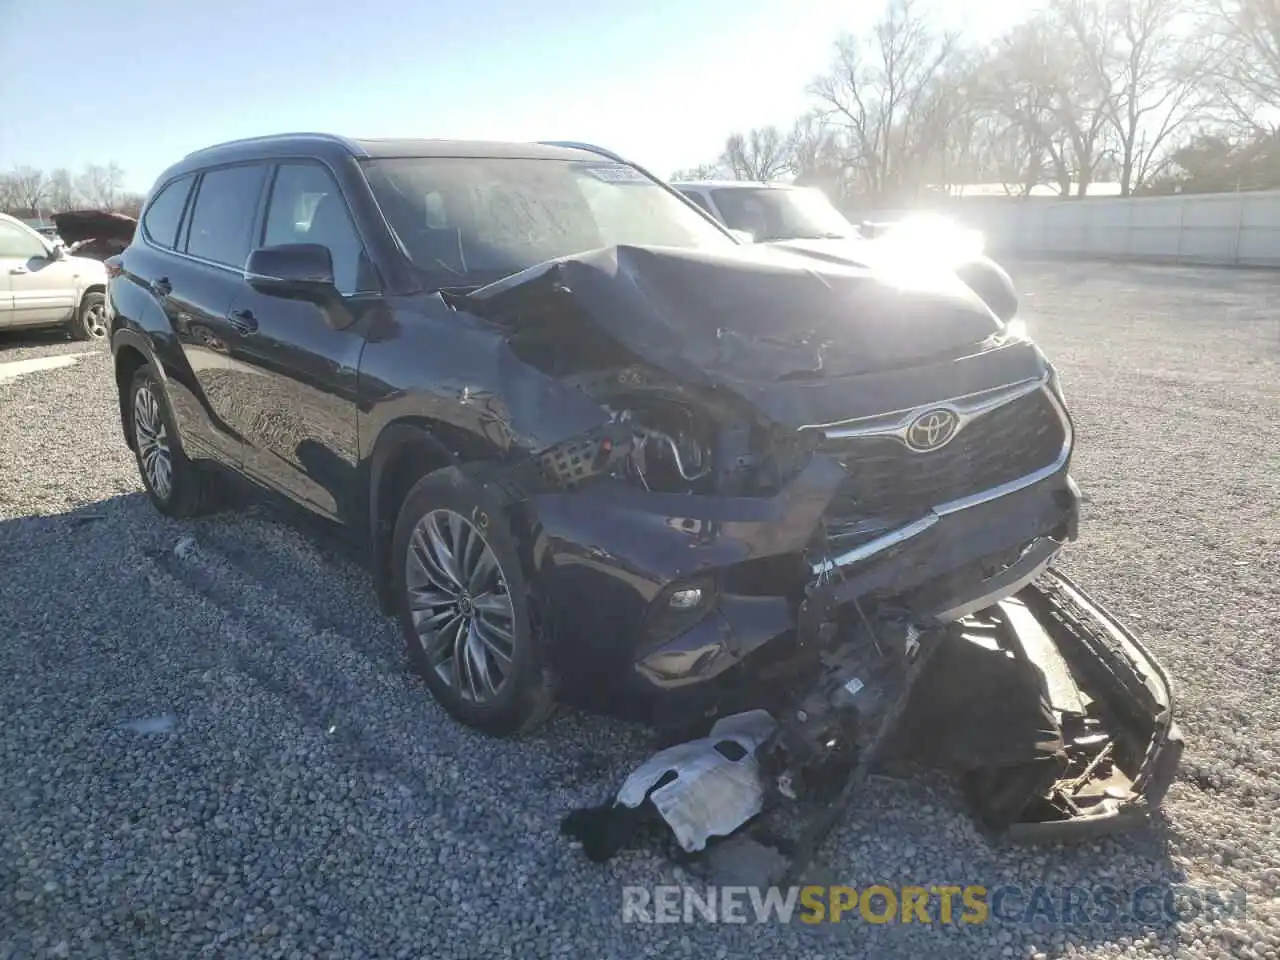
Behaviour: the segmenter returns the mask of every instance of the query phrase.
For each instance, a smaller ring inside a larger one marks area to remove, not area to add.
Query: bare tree
[[[72,176],[67,168],[57,168],[50,173],[48,180],[48,205],[51,212],[61,212],[75,209],[78,205],[78,198]]]
[[[1213,0],[1215,34],[1222,43],[1222,55],[1215,73],[1219,94],[1231,110],[1237,123],[1255,133],[1276,134],[1275,112],[1280,106],[1280,0]]]
[[[710,163],[703,163],[693,167],[678,169],[671,174],[670,180],[675,182],[688,181],[701,181],[718,179],[722,176],[722,172],[716,164]]]
[[[1084,84],[1100,96],[1099,106],[1115,144],[1122,195],[1128,196],[1170,160],[1173,137],[1184,125],[1202,116],[1209,103],[1211,89],[1207,81],[1213,50],[1191,31],[1196,24],[1193,0],[1054,0],[1055,17],[1064,25],[1076,60],[1085,67]]]
[[[1062,129],[1059,106],[1062,99],[1059,57],[1052,40],[1047,21],[1038,18],[1019,25],[997,40],[975,72],[973,93],[977,106],[996,120],[991,136],[1005,145],[1015,144],[1024,152],[1020,169],[1009,169],[1010,163],[1003,165],[1001,180],[1007,183],[1019,183],[1019,193],[1029,194],[1034,187],[1044,182],[1054,183],[1063,197],[1069,193],[1072,179],[1070,149]]]
[[[48,184],[44,171],[24,165],[13,170],[7,176],[7,190],[8,198],[7,207],[24,215],[35,217],[40,215],[48,192]]]
[[[821,187],[830,197],[839,198],[845,194],[844,169],[837,132],[819,112],[810,112],[799,118],[795,123],[789,136],[792,165],[796,183]]]
[[[135,219],[140,216],[142,206],[145,201],[145,194],[133,192],[122,192],[118,197],[113,208],[116,212],[122,213]]]
[[[862,187],[877,197],[909,185],[921,159],[919,150],[936,144],[936,125],[943,112],[938,109],[939,82],[945,67],[955,54],[957,35],[935,31],[917,8],[917,0],[889,0],[884,12],[866,36],[846,36],[837,41],[835,59],[829,72],[815,79],[810,88],[831,123],[840,130],[844,163],[854,171]]]
[[[12,214],[17,211],[16,203],[14,199],[14,188],[12,175],[9,173],[0,173],[0,212]]]
[[[746,134],[734,133],[727,139],[719,164],[728,170],[734,180],[767,181],[776,180],[792,170],[791,142],[775,125],[750,129]]]
[[[88,205],[105,209],[113,209],[123,183],[124,173],[118,164],[111,162],[105,165],[90,164],[85,167],[77,182],[78,191]]]

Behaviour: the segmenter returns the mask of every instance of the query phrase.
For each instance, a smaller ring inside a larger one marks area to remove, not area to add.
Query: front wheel
[[[393,581],[397,610],[412,663],[437,701],[455,718],[472,727],[497,737],[525,733],[544,722],[554,710],[553,684],[531,622],[530,604],[515,538],[500,510],[457,468],[450,467],[426,475],[412,488],[401,508],[392,540]]]
[[[72,338],[78,340],[103,340],[108,332],[105,295],[99,292],[84,293],[79,307],[74,317],[68,324],[68,329]]]
[[[215,500],[214,479],[186,457],[177,440],[174,417],[163,387],[149,367],[143,366],[135,373],[130,386],[127,414],[131,419],[131,436],[142,482],[153,505],[164,514],[177,518],[192,517],[211,511]]]

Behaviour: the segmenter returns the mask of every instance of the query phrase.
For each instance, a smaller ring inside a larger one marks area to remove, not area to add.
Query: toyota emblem
[[[954,436],[959,425],[959,418],[953,410],[940,408],[925,412],[912,421],[906,430],[905,441],[907,446],[914,451],[922,453],[934,451],[946,445]]]

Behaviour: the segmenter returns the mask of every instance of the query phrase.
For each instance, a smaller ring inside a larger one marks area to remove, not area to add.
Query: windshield
[[[731,228],[751,232],[758,241],[793,239],[843,238],[856,235],[856,229],[845,219],[820,190],[813,188],[726,187],[713,190],[713,197],[725,223]]]
[[[489,282],[554,258],[615,245],[646,245],[688,248],[733,247],[736,242],[679,198],[628,165],[605,161],[436,157],[383,159],[363,162],[369,183],[386,219],[415,264],[426,272],[435,288]]]

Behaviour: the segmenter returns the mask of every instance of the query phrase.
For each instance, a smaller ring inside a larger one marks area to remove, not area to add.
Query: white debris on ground
[[[1188,764],[1153,827],[1114,839],[1043,848],[992,844],[976,831],[953,784],[944,777],[873,778],[820,855],[835,884],[981,885],[1010,891],[1002,919],[971,925],[934,922],[872,924],[851,913],[839,926],[765,923],[623,923],[623,887],[681,883],[675,868],[651,851],[625,852],[603,866],[591,863],[557,832],[564,814],[608,796],[652,751],[648,731],[570,711],[528,740],[500,742],[457,727],[409,674],[395,626],[378,615],[368,575],[358,564],[258,513],[179,523],[159,516],[146,501],[120,431],[117,393],[107,352],[0,384],[0,957],[593,957],[754,957],[1273,958],[1280,955],[1280,643],[1280,351],[1275,316],[1280,277],[1268,272],[1077,264],[1012,264],[1031,330],[1060,368],[1079,436],[1073,468],[1085,494],[1082,540],[1065,553],[1069,575],[1133,626],[1170,672]],[[1066,890],[1145,890],[1156,916],[1074,922],[1022,916],[1038,887],[1060,904]],[[80,345],[0,337],[0,363],[84,349]],[[167,737],[114,732],[122,720],[169,713],[181,721]],[[1204,904],[1179,918],[1163,913],[1164,896],[1191,890]],[[1243,912],[1222,914],[1208,908],[1209,895],[1244,896]],[[189,535],[200,542],[195,556],[176,558],[173,545]]]
[[[121,727],[132,732],[145,735],[155,735],[168,733],[173,730],[176,720],[172,713],[160,716],[140,718],[122,723]]]
[[[673,831],[682,848],[688,852],[703,851],[709,838],[727,836],[763,810],[764,790],[755,753],[777,727],[775,720],[765,710],[755,710],[722,718],[715,723],[707,737],[672,746],[655,754],[629,775],[618,792],[616,804],[635,809],[648,799]],[[736,745],[736,750],[726,749],[726,745]]]

